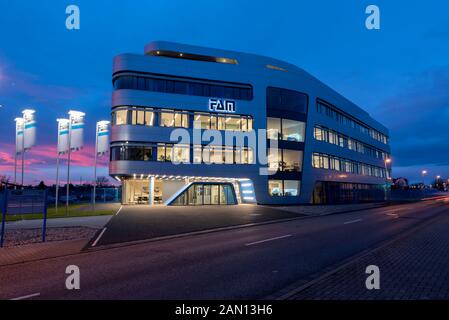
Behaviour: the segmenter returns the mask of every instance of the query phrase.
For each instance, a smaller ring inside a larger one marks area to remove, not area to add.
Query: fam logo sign
[[[236,111],[236,105],[235,101],[231,100],[219,99],[210,98],[212,99],[209,99],[209,110],[212,111],[222,112],[229,113],[235,113]]]

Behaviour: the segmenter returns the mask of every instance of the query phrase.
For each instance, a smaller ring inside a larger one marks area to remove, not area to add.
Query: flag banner
[[[83,148],[84,126],[84,113],[78,112],[71,112],[70,115],[71,126],[70,139],[70,146],[72,151],[76,151],[81,149]]]
[[[23,149],[23,145],[24,127],[24,122],[23,118],[17,118],[15,119],[16,123],[16,154],[22,153]]]
[[[69,119],[58,119],[58,152],[61,156],[61,154],[65,154],[68,150],[68,146],[69,126]]]
[[[35,114],[34,110],[26,110],[23,112],[24,128],[24,149],[27,150],[31,148],[35,145],[36,141],[36,123]]]
[[[97,123],[97,135],[98,133],[97,140],[97,153],[98,155],[102,155],[106,154],[109,150],[109,122],[105,121],[102,121]]]

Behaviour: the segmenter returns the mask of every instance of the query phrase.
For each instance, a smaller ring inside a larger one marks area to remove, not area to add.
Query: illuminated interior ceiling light
[[[250,187],[254,185],[251,183],[244,183],[240,185],[243,187]]]
[[[251,194],[254,192],[250,190],[245,190],[241,192],[244,194]]]
[[[254,197],[243,197],[244,200],[254,200]]]

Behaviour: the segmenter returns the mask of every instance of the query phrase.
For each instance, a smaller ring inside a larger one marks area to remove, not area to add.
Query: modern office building
[[[212,205],[247,203],[269,204],[336,203],[384,200],[387,195],[386,188],[389,176],[388,162],[390,151],[388,143],[388,130],[363,110],[303,70],[289,63],[258,55],[165,42],[152,42],[146,46],[144,54],[123,54],[114,58],[113,73],[112,123],[110,175],[122,183],[123,204]],[[212,143],[193,139],[196,134],[209,136],[217,134],[235,135],[231,142],[215,138]],[[192,139],[179,139],[186,132]],[[259,147],[266,144],[273,148],[268,150]]]

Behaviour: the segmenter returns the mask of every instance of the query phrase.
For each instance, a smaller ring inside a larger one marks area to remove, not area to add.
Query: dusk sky
[[[26,183],[35,183],[44,180],[50,183],[55,181],[56,143],[56,118],[65,117],[70,108],[86,112],[85,150],[74,155],[72,181],[91,180],[93,176],[93,154],[96,121],[110,118],[112,58],[122,53],[143,53],[144,45],[153,40],[163,40],[261,54],[287,61],[304,69],[364,109],[390,129],[393,164],[393,177],[404,176],[418,182],[422,168],[428,170],[428,181],[437,174],[449,178],[449,5],[446,1],[280,1],[156,1],[133,0],[123,1],[101,0],[64,1],[60,0],[24,1],[11,1],[1,0],[0,5],[0,134],[0,173],[13,176],[15,119],[25,107],[37,110],[38,124],[38,145],[26,155]],[[68,4],[77,4],[81,11],[81,30],[70,31],[65,28],[65,9]],[[365,28],[365,8],[370,4],[376,4],[381,9],[381,30],[370,31]],[[107,159],[103,159],[99,175],[107,175]]]

